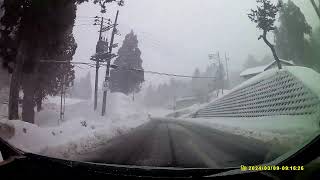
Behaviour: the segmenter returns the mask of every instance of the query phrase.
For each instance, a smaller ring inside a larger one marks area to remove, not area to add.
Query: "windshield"
[[[319,133],[320,111],[320,0],[282,0],[148,0],[0,0],[0,61],[2,65],[0,72],[0,137],[19,149],[44,156],[70,160],[108,164],[160,167],[197,168],[214,168],[219,169],[269,163],[289,152],[294,152],[313,139]]]

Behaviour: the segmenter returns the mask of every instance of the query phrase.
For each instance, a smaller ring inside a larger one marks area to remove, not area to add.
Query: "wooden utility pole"
[[[218,51],[218,58],[219,66],[218,70],[219,78],[218,80],[221,82],[219,82],[220,84],[218,85],[221,85],[222,94],[223,94],[224,86],[224,77],[220,75],[222,75],[221,69],[221,65],[222,65],[220,57],[220,53]],[[218,89],[218,93],[219,95],[219,91]]]
[[[218,67],[216,75],[214,82],[215,83],[219,82],[218,83],[218,86],[222,85],[221,86],[222,92],[223,95],[223,85],[224,87],[223,81],[223,77],[219,77],[221,76],[221,62],[220,55],[219,51],[215,54],[209,54],[209,59],[212,60],[218,60]],[[219,94],[219,90],[220,90],[219,88],[221,87],[218,87],[217,91],[217,97]]]
[[[59,117],[58,125],[60,125],[60,122],[63,121],[64,117],[64,111],[65,99],[64,101],[65,97],[65,75],[63,75],[60,86],[61,86],[61,90],[60,95],[61,93],[60,106],[60,119]]]
[[[225,57],[226,69],[227,83],[228,83],[227,86],[229,86],[229,75],[228,64],[229,58],[227,57],[227,53],[225,53]]]
[[[108,52],[110,56],[108,57],[111,57],[107,59],[107,65],[106,69],[105,80],[104,84],[107,86],[108,86],[110,75],[110,65],[112,57],[112,50],[114,47],[114,39],[115,35],[117,32],[117,24],[119,12],[119,9],[116,14],[115,21],[114,21],[112,33],[110,42],[109,47],[109,52]],[[106,107],[107,89],[109,87],[105,87],[103,94],[102,112],[102,116],[104,116],[106,111]]]
[[[99,66],[99,62],[100,61],[96,60],[96,65],[95,82],[94,99],[94,110],[98,109],[97,108],[97,104],[98,92],[98,82],[99,68],[100,64]],[[100,26],[99,37],[96,47],[96,53],[100,53],[98,52],[102,49],[99,47],[97,47],[101,45],[100,41],[102,41],[102,29],[103,27],[104,19],[105,18],[101,17],[101,22]]]

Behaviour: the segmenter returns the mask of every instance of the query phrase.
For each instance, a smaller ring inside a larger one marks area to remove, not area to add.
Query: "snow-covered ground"
[[[281,144],[288,147],[293,147],[305,142],[309,139],[320,133],[320,112],[310,115],[279,116],[270,116],[262,117],[244,118],[240,117],[236,118],[223,117],[201,118],[190,118],[194,112],[208,105],[208,103],[201,105],[196,105],[187,109],[192,113],[181,116],[178,121],[185,121],[202,125],[217,129],[226,132],[247,137],[261,140],[267,143],[276,144]],[[320,87],[318,82],[320,81],[320,74],[308,68],[293,66],[291,67],[284,67],[283,71],[287,71],[299,79],[300,82],[310,90],[320,99]],[[255,77],[248,80],[224,94],[224,95],[238,90],[262,79],[275,75],[279,71],[276,69],[271,69],[260,74]],[[219,99],[225,96],[221,96],[211,102],[211,103]]]
[[[4,118],[0,121],[0,131],[3,124],[13,128],[6,128],[6,132],[12,133],[13,137],[7,136],[9,142],[17,147],[27,151],[60,158],[69,159],[76,159],[77,155],[91,151],[108,142],[112,138],[123,133],[127,132],[140,125],[149,121],[149,117],[163,117],[171,113],[171,115],[173,110],[143,107],[138,101],[133,102],[131,97],[126,96],[120,93],[108,94],[106,118],[101,116],[101,102],[98,103],[98,112],[94,112],[92,101],[81,100],[77,99],[66,99],[66,105],[65,120],[58,125],[60,97],[54,97],[49,98],[43,103],[44,110],[35,114],[35,125],[19,121],[9,121]],[[281,145],[289,148],[299,145],[319,132],[319,112],[313,115],[295,116],[274,116],[254,118],[237,118],[217,117],[205,119],[206,118],[190,118],[192,114],[216,100],[222,98],[227,94],[255,82],[257,79],[269,77],[275,74],[278,71],[273,69],[257,76],[241,84],[230,91],[225,92],[223,96],[220,96],[208,103],[200,104],[196,104],[187,108],[179,110],[181,114],[178,119],[172,119],[175,121],[181,121],[198,124],[241,136],[258,139],[276,146]],[[320,75],[306,68],[289,67],[285,69],[300,79],[309,89],[320,97],[320,86],[315,82],[320,82]],[[1,114],[7,114],[6,111]]]
[[[107,141],[116,136],[126,132],[148,121],[149,121],[148,112],[139,107],[142,105],[133,102],[131,98],[120,93],[114,93],[108,95],[107,112],[105,117],[101,117],[101,109],[97,112],[93,112],[93,106],[91,101],[87,101],[75,99],[66,99],[66,106],[65,119],[58,127],[59,111],[59,97],[50,98],[44,102],[44,109],[41,113],[36,113],[36,124],[30,124],[19,120],[11,121],[4,119],[0,120],[1,123],[14,127],[14,136],[7,140],[8,142],[21,149],[29,152],[38,153],[48,156],[69,159],[74,159],[78,155],[92,150],[107,142]],[[99,110],[101,107],[101,103],[99,103]]]
[[[310,139],[317,133],[319,133],[319,122],[313,115],[305,116],[269,116],[265,117],[245,118],[235,118],[217,117],[208,119],[202,118],[185,118],[177,120],[179,121],[184,121],[197,124],[230,133],[260,140],[267,143],[278,144],[289,147],[293,147],[303,143]]]

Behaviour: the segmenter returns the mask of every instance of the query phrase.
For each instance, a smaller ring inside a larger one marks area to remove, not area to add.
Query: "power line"
[[[89,16],[76,16],[76,19],[81,18],[88,18],[93,19],[91,18],[95,18],[97,17]]]
[[[178,74],[169,73],[159,72],[147,70],[133,68],[119,67],[119,66],[113,69],[118,70],[126,70],[131,71],[144,72],[144,73],[160,75],[174,77],[188,78],[201,79],[216,79],[216,77],[202,76],[193,76]],[[70,61],[64,61],[46,60],[42,60],[39,62],[44,63],[67,63],[79,65],[85,65],[93,68],[94,66],[95,68],[95,64],[91,63],[78,62]],[[108,65],[104,63],[100,63],[99,65],[100,67],[105,66],[107,66]]]
[[[197,76],[192,76],[177,74],[166,73],[153,71],[146,70],[133,68],[129,68],[119,67],[118,69],[124,70],[128,70],[142,72],[152,74],[161,75],[173,77],[189,78],[202,79],[214,79],[217,77],[213,77]]]
[[[80,66],[75,64],[74,66],[80,69],[86,69]]]
[[[64,63],[69,64],[67,63],[76,64],[86,65],[90,64],[91,66],[92,63],[79,62],[73,61],[65,61],[51,60],[41,60],[38,62],[43,63]]]
[[[84,21],[89,21],[93,22],[95,20],[93,19],[75,19],[75,22],[80,22],[81,21],[86,22]]]
[[[74,24],[74,26],[95,26],[92,24]]]

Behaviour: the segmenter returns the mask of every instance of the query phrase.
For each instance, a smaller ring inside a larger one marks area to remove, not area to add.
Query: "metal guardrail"
[[[287,115],[300,115],[313,114],[320,110],[320,101],[317,95],[312,92],[297,78],[289,72],[285,70],[276,72],[273,76],[269,76],[265,78],[261,78],[256,81],[236,90],[213,102],[204,108],[196,112],[192,117],[259,117],[264,116]]]

